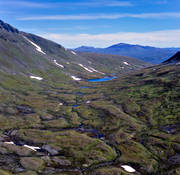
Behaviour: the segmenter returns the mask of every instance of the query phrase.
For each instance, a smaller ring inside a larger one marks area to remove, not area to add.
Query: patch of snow
[[[28,148],[34,151],[36,151],[42,148],[39,147],[37,147],[26,145],[24,145],[24,147]]]
[[[98,73],[105,75],[105,73],[99,71],[91,67],[90,68],[91,70]]]
[[[43,81],[43,78],[35,76],[30,76],[31,79],[36,79],[41,81],[42,79]]]
[[[68,62],[66,62],[66,64],[71,64]]]
[[[42,148],[39,147],[37,147],[26,145],[22,145],[22,146],[30,149],[34,151],[36,151]],[[4,142],[5,144],[16,145],[13,141],[9,141],[11,142]]]
[[[91,102],[91,101],[87,101],[86,104],[92,103]]]
[[[122,62],[126,65],[131,65],[127,62]]]
[[[77,64],[86,70],[87,71],[91,73],[95,72],[105,75],[105,73],[99,71],[91,67],[85,67],[85,66],[81,64]]]
[[[86,67],[81,64],[77,64],[86,70],[87,71],[92,73],[93,71]]]
[[[73,77],[71,78],[77,81],[80,81],[82,79],[74,76],[70,76]]]
[[[60,64],[59,65],[55,59],[54,62],[57,66],[58,66],[62,68],[64,68],[64,66]]]
[[[64,103],[59,103],[60,106],[64,105],[62,104]]]
[[[136,170],[130,166],[126,165],[122,165],[121,167],[126,171],[131,173],[136,172]]]
[[[82,166],[87,168],[88,166],[88,164],[82,164],[84,165]]]
[[[71,51],[72,54],[77,55],[77,53],[73,51]]]
[[[5,144],[9,144],[14,145],[14,142],[10,141],[11,142],[4,142]]]
[[[119,67],[122,69],[124,69],[124,67]]]
[[[28,39],[29,38],[23,37],[34,46],[35,46],[37,51],[43,54],[47,54],[46,53],[42,51],[41,47],[36,44]]]

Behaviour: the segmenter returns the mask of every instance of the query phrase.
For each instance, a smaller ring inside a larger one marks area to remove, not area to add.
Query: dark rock
[[[58,151],[52,148],[48,145],[43,145],[42,148],[43,149],[47,151],[49,153],[54,156],[58,154]]]
[[[25,144],[25,142],[24,141],[20,141],[18,140],[13,142],[18,146],[24,146]]]
[[[23,105],[18,105],[20,106],[16,106],[17,110],[21,113],[26,114],[30,114],[34,113],[33,108],[32,110],[29,106]]]

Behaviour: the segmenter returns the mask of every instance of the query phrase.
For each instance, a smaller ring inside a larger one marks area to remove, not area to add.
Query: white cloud
[[[116,7],[114,6],[118,7],[133,6],[133,4],[131,2],[127,1],[121,1],[113,0],[115,1],[111,0],[112,1],[106,0],[97,0],[99,1],[95,0],[91,0],[91,1],[82,2],[74,3],[65,3],[71,5],[81,6],[88,7],[86,6],[91,7],[99,7],[104,6],[102,7],[107,6],[109,6]]]
[[[108,34],[74,34],[76,35],[70,34],[55,34],[51,33],[43,34],[39,34],[43,37],[52,40],[61,44],[66,47],[71,48],[73,48],[78,47],[82,45],[98,47],[105,47],[118,43],[125,43],[136,44],[153,46],[160,47],[180,47],[180,39],[179,41],[180,35],[180,29],[178,30],[174,30],[158,31],[141,33],[129,32],[124,32]]]
[[[49,5],[51,4],[45,3],[39,3],[27,1],[23,1],[11,0],[7,0],[5,1],[1,1],[0,4],[2,6],[9,6],[18,8],[21,7],[37,8],[49,8],[48,4]]]
[[[151,19],[157,18],[161,19],[162,18],[180,18],[180,12],[168,12],[164,13],[150,13],[132,14],[124,13],[126,14],[90,14],[72,15],[60,15],[42,16],[37,16],[25,17],[17,18],[17,20],[26,20],[24,21],[33,20],[91,20],[108,19],[112,19],[129,18],[153,18]]]
[[[113,0],[115,1],[104,0],[100,0],[98,1],[94,0],[83,2],[62,2],[64,3],[58,2],[59,3],[55,2],[53,3],[52,1],[51,3],[45,2],[42,3],[38,2],[33,2],[21,0],[8,0],[0,2],[0,5],[9,5],[19,7],[37,8],[56,8],[61,7],[65,8],[80,7],[96,7],[113,6],[122,6],[120,7],[128,6],[132,6],[132,3],[127,1],[121,1]]]

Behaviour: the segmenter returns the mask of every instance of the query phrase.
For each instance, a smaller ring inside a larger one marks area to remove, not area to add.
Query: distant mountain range
[[[135,45],[120,43],[121,44],[116,44],[106,48],[96,48],[92,47],[82,46],[78,48],[74,49],[77,52],[91,52],[95,53],[112,54],[116,55],[127,56],[137,58],[143,61],[148,62],[153,64],[157,64],[161,63],[173,55],[178,51],[180,50],[180,48],[159,48],[147,46]]]

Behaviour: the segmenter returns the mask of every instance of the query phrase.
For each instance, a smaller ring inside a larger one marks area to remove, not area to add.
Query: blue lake
[[[108,81],[118,78],[116,77],[103,77],[105,78],[93,79],[88,79],[88,82],[101,82]]]
[[[73,105],[73,107],[79,107],[81,105]]]

